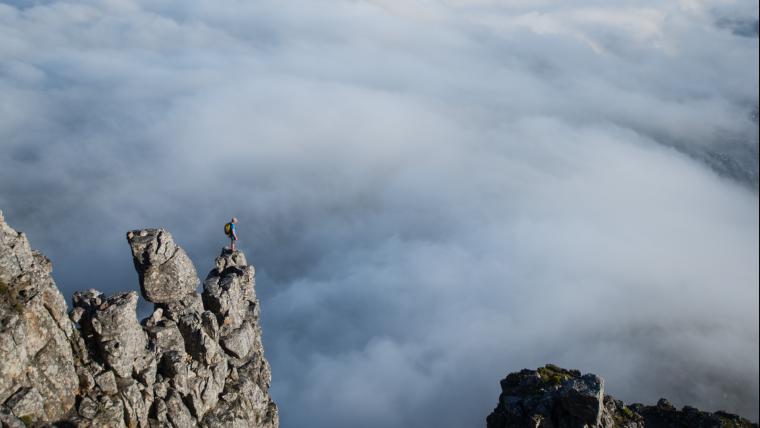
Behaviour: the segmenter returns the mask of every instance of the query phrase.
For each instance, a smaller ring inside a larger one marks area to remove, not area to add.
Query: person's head
[[[231,223],[236,224],[238,222],[236,217],[232,217],[231,222]]]

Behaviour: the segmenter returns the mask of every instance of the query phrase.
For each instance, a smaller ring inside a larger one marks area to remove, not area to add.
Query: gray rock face
[[[171,303],[181,300],[189,293],[193,292],[199,284],[196,271],[194,266],[183,249],[176,245],[170,233],[163,229],[144,229],[127,232],[127,238],[131,248],[135,267],[139,275],[141,290],[145,299],[154,303]]]
[[[278,427],[278,410],[268,393],[272,377],[262,347],[258,301],[255,295],[255,272],[241,252],[223,251],[205,282],[202,296],[196,290],[199,281],[193,264],[167,231],[158,228],[129,232],[127,236],[144,297],[155,304],[154,312],[140,323],[135,316],[138,296],[134,291],[107,297],[95,290],[74,293],[73,307],[67,317],[65,302],[50,276],[50,262],[43,256],[32,251],[26,238],[6,225],[0,212],[0,426],[21,427],[30,422],[48,423],[61,420],[82,427],[164,427],[213,426]]]
[[[32,251],[25,235],[17,232],[8,226],[0,212],[0,399],[5,419],[11,421],[22,418],[29,421],[55,420],[62,417],[74,406],[79,385],[76,374],[73,342],[77,340],[78,334],[66,316],[66,303],[50,275],[52,269],[49,260],[40,254]]]
[[[203,303],[208,310],[206,324],[210,325],[209,330],[215,332],[231,369],[217,405],[202,421],[202,425],[210,427],[219,426],[251,426],[274,427],[278,426],[278,411],[267,392],[271,383],[271,374],[269,366],[263,354],[263,346],[261,342],[261,330],[258,323],[259,315],[259,307],[255,292],[255,271],[253,266],[247,264],[244,254],[238,251],[223,250],[221,255],[216,259],[216,268],[211,271],[204,282]]]
[[[147,344],[147,338],[145,333],[136,318],[137,294],[133,292],[119,294],[103,300],[101,293],[91,290],[84,294],[77,292],[73,297],[74,309],[83,309],[78,319],[84,337],[91,347],[97,349],[97,357],[101,361],[118,376],[124,378],[129,378],[145,351]]]
[[[562,383],[559,393],[559,400],[567,415],[571,415],[576,418],[580,424],[591,426],[597,426],[600,424],[603,407],[603,400],[604,384],[603,379],[593,374],[587,374],[577,378],[570,379]]]
[[[550,364],[533,371],[527,369],[510,374],[501,381],[502,392],[497,406],[486,420],[488,428],[526,427],[539,428],[669,428],[677,427],[690,428],[757,428],[758,425],[740,417],[723,412],[710,413],[702,412],[688,406],[679,411],[662,398],[655,407],[638,404],[626,405],[621,401],[604,394],[604,380],[593,374],[582,375],[578,370],[567,370]]]

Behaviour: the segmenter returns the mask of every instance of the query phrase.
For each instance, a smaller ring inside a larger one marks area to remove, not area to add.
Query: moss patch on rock
[[[576,370],[567,370],[552,364],[547,364],[546,366],[537,368],[537,371],[543,383],[551,385],[559,385],[566,381],[580,376],[580,372]]]

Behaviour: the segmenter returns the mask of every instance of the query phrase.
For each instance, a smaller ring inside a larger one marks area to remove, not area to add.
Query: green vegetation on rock
[[[25,426],[30,427],[33,425],[33,419],[31,415],[24,415],[19,418],[24,424]]]
[[[578,376],[577,371],[564,369],[552,364],[547,364],[546,366],[538,368],[537,371],[543,383],[553,385],[559,385],[563,382]]]

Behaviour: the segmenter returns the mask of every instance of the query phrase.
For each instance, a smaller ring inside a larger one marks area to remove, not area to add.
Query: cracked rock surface
[[[145,299],[154,303],[171,303],[181,300],[188,294],[195,291],[199,283],[195,268],[185,251],[175,243],[170,233],[163,229],[142,229],[128,232],[127,237],[132,252],[134,264],[139,276],[141,290]]]
[[[42,255],[31,250],[26,236],[7,225],[0,211],[0,426],[7,427],[61,423],[85,427],[177,427],[200,426],[278,427],[278,410],[268,393],[272,374],[264,355],[259,322],[259,304],[255,294],[255,269],[248,264],[242,252],[223,250],[203,284],[202,294],[196,291],[200,283],[195,268],[186,253],[165,229],[130,230],[127,235],[143,298],[155,304],[153,314],[141,321],[137,319],[136,308],[139,297],[134,291],[107,296],[94,289],[74,293],[68,314],[66,303],[51,276],[51,263]]]

